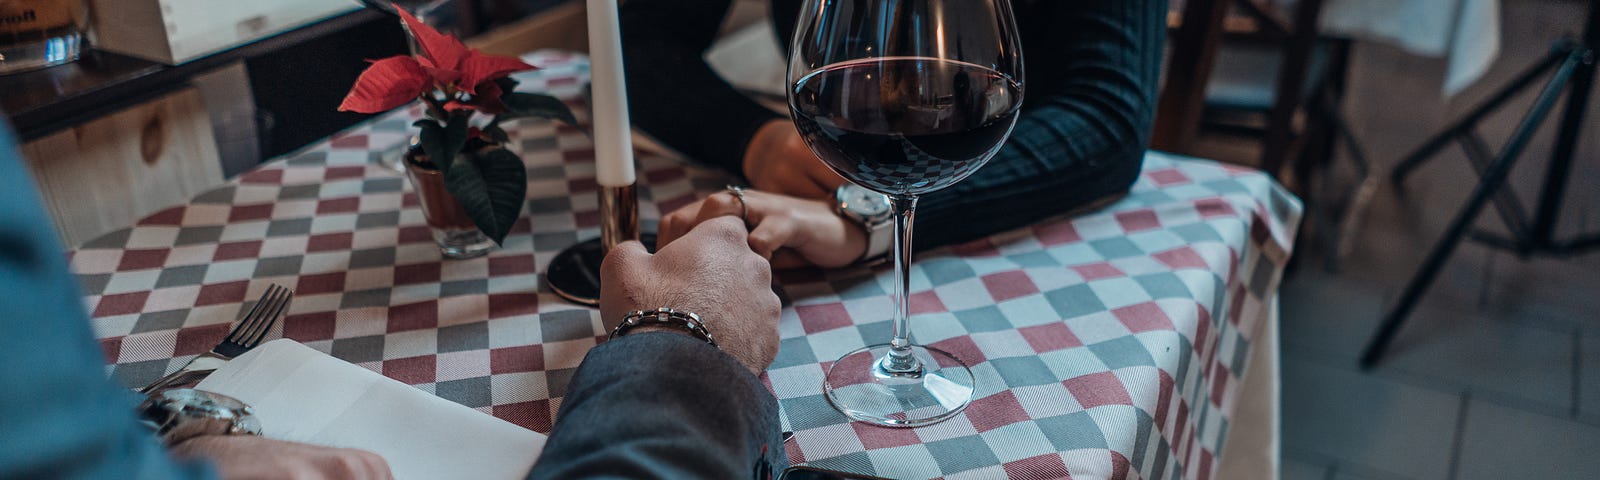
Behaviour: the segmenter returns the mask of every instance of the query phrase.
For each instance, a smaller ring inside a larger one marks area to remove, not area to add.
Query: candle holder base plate
[[[574,245],[561,252],[552,260],[547,269],[547,281],[553,293],[562,298],[578,304],[594,307],[598,307],[600,294],[600,269],[605,253],[600,238],[594,238]],[[649,252],[655,253],[656,234],[640,234],[640,240]]]

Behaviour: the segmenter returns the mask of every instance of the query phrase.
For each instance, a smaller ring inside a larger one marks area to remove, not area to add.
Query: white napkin
[[[439,397],[289,340],[270,341],[227,363],[197,385],[197,389],[228,395],[251,405],[262,424],[264,436],[275,439],[373,451],[386,459],[397,480],[455,478],[494,479],[524,478],[545,445],[546,436]]]

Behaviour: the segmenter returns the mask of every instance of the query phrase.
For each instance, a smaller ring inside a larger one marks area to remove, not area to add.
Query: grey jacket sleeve
[[[169,459],[152,433],[135,422],[133,395],[113,385],[105,376],[101,351],[96,345],[75,279],[66,268],[65,257],[7,127],[0,122],[0,293],[0,345],[0,437],[0,478],[119,479],[169,479],[210,477],[204,465],[180,465]]]
[[[673,333],[655,332],[624,336],[592,348],[570,382],[551,435],[529,479],[598,478],[697,478],[720,479],[769,478],[788,465],[781,439],[777,401],[767,388],[729,355],[699,340]]]

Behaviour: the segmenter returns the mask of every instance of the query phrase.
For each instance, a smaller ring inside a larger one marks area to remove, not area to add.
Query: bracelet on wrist
[[[636,328],[646,326],[662,326],[685,330],[693,336],[708,343],[713,347],[717,346],[714,338],[698,315],[692,312],[677,310],[667,307],[660,307],[652,310],[636,310],[624,315],[622,321],[610,334],[608,339],[614,339],[622,336]]]

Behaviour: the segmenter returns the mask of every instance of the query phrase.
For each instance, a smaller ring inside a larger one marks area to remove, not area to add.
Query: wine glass
[[[974,388],[972,372],[962,361],[949,353],[911,343],[909,316],[909,273],[912,221],[918,196],[944,188],[969,176],[988,161],[1011,134],[1023,97],[1022,53],[1009,0],[807,0],[801,10],[790,49],[788,99],[793,121],[812,151],[835,172],[860,186],[889,196],[894,216],[894,281],[896,297],[892,341],[849,352],[830,367],[823,390],[832,405],[851,419],[883,426],[911,427],[935,423],[956,415],[970,403]]]
[[[451,0],[360,0],[360,2],[371,8],[386,12],[393,14],[396,7],[404,9],[409,13],[418,17],[423,18],[434,10]]]
[[[441,8],[453,0],[358,0],[369,8],[395,15],[397,7],[416,17],[424,23],[444,33],[451,33],[453,19],[442,18]],[[402,28],[406,28],[408,42],[413,54],[420,54],[420,48],[415,40],[414,36],[402,21]]]

